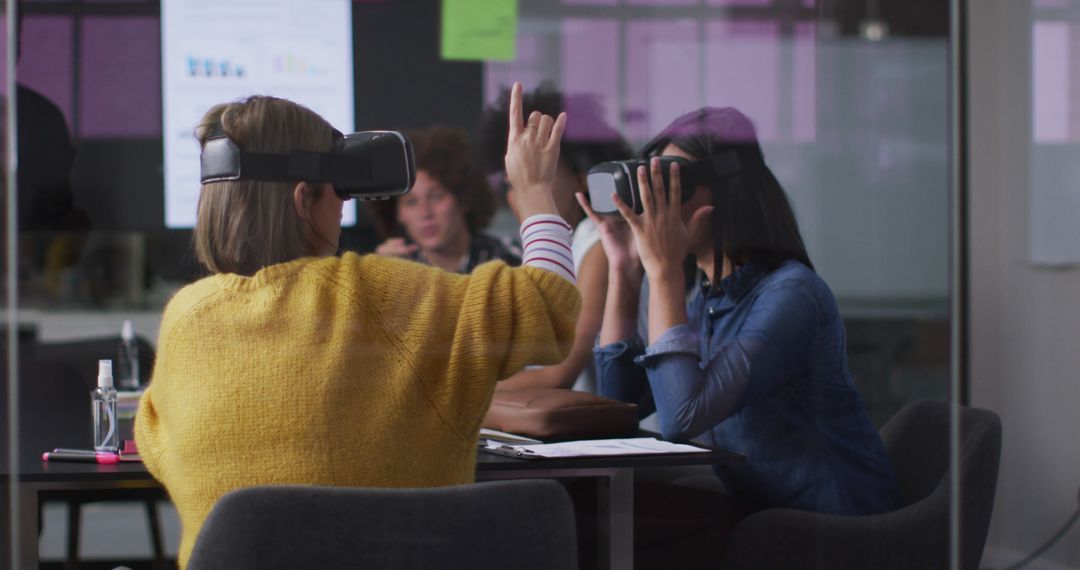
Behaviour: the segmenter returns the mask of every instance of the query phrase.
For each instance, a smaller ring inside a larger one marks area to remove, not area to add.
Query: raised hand
[[[516,82],[512,88],[509,107],[509,134],[505,163],[508,180],[514,190],[521,217],[525,218],[540,213],[558,214],[551,193],[559,156],[559,143],[566,126],[566,113],[561,113],[556,119],[534,111],[524,123],[522,116],[522,85]]]

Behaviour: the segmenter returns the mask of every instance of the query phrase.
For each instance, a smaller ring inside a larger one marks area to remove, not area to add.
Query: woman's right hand
[[[419,245],[406,243],[404,238],[397,237],[388,239],[376,247],[375,253],[379,255],[391,257],[408,258],[418,249]]]
[[[515,199],[522,219],[538,214],[558,214],[552,195],[552,188],[559,157],[560,141],[566,122],[566,113],[560,113],[556,119],[535,110],[523,124],[522,87],[518,82],[512,87],[509,108],[509,133],[505,163],[507,176],[515,194]]]
[[[630,278],[640,283],[643,276],[644,271],[631,228],[624,218],[617,215],[600,215],[593,210],[585,194],[580,192],[575,195],[580,205],[588,217],[596,226],[600,234],[600,240],[608,262],[609,272],[615,272],[624,277]]]

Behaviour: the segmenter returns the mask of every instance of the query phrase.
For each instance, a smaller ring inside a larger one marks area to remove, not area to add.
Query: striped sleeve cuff
[[[521,232],[523,248],[523,264],[547,270],[556,273],[576,285],[576,279],[571,247],[572,229],[560,216],[549,214],[538,214],[525,219],[521,226]]]

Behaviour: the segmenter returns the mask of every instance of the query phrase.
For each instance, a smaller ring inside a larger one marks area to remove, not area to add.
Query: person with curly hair
[[[404,131],[413,144],[417,170],[416,183],[409,193],[387,201],[371,203],[379,232],[387,239],[374,251],[380,255],[409,259],[458,273],[470,273],[479,265],[490,260],[501,260],[512,266],[520,265],[521,257],[496,237],[484,232],[495,212],[495,201],[485,175],[473,162],[468,136],[463,129],[435,125],[427,130]]]

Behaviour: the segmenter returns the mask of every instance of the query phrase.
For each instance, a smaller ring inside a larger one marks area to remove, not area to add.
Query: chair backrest
[[[576,543],[573,510],[564,487],[551,480],[521,480],[425,489],[386,489],[289,486],[254,487],[228,493],[216,503],[201,530],[188,565],[188,570],[317,568],[474,569],[576,569]]]
[[[935,401],[918,401],[907,405],[882,427],[881,436],[894,466],[904,499],[908,505],[920,504],[920,508],[937,513],[926,518],[947,524],[950,486],[949,429],[950,423],[950,403]],[[1001,440],[1001,426],[999,416],[990,410],[961,407],[959,411],[960,431],[960,492],[961,568],[977,568],[985,542],[992,512],[1000,458]]]

